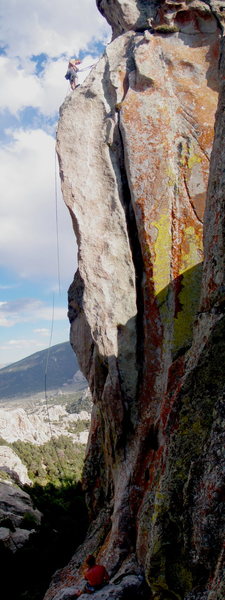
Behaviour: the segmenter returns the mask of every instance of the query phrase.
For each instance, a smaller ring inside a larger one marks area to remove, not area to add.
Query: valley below
[[[63,566],[74,549],[82,539],[87,525],[86,507],[80,483],[89,431],[92,405],[91,395],[85,379],[79,370],[74,354],[71,350],[71,362],[67,361],[66,367],[60,378],[56,363],[61,356],[61,349],[70,353],[69,343],[51,348],[52,363],[57,373],[56,382],[50,369],[49,376],[50,385],[48,389],[37,391],[38,387],[43,386],[43,368],[47,351],[41,352],[15,364],[0,370],[0,558],[6,574],[10,568],[15,572],[17,579],[9,582],[6,577],[5,585],[8,589],[8,598],[35,600],[42,598],[50,577],[57,568]],[[42,575],[40,581],[37,572],[41,569]],[[18,376],[22,372],[22,380]],[[34,383],[32,392],[32,378]]]

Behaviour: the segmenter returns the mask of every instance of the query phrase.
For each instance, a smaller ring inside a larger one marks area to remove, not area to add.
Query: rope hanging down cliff
[[[52,345],[52,340],[54,321],[54,312],[55,308],[54,295],[53,293],[52,312],[51,327],[50,334],[49,343],[46,361],[44,379],[45,402],[46,406],[46,413],[50,431],[51,439],[56,455],[59,466],[59,470],[61,471],[62,477],[63,475],[65,480],[66,476],[58,451],[54,438],[52,428],[49,411],[47,393],[47,379],[49,360],[51,347]]]
[[[58,202],[57,183],[57,156],[55,151],[55,208],[56,228],[56,242],[57,262],[57,268],[58,282],[58,286],[59,294],[61,293],[60,276],[60,265],[59,246],[59,237],[58,218]]]
[[[52,306],[52,310],[51,327],[50,334],[49,343],[46,361],[44,377],[44,385],[45,401],[47,418],[49,426],[51,439],[56,455],[61,473],[65,478],[66,476],[58,452],[54,439],[50,417],[49,409],[48,405],[47,388],[47,379],[49,362],[50,352],[52,344],[53,329],[54,325],[55,307],[55,298],[53,292]],[[58,212],[58,204],[57,181],[57,156],[55,151],[55,175],[54,179],[55,185],[55,208],[56,230],[56,244],[57,264],[57,268],[58,286],[59,294],[61,293],[60,274],[60,263],[59,240]]]

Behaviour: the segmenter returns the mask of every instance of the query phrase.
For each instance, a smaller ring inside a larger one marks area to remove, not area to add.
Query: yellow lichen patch
[[[166,171],[166,174],[168,178],[168,182],[167,182],[170,187],[173,187],[175,185],[176,181],[176,175],[172,167],[168,167]]]
[[[189,156],[188,161],[188,168],[191,169],[192,169],[192,168],[195,164],[203,162],[202,161],[202,160],[200,156],[196,154],[193,154]]]
[[[155,495],[154,506],[154,511],[152,517],[152,523],[155,523],[159,516],[168,511],[169,507],[169,499],[165,492],[163,491],[157,490]]]
[[[181,253],[179,263],[178,279],[174,281],[175,297],[175,312],[173,336],[173,352],[189,344],[192,334],[193,322],[199,307],[200,290],[202,271],[202,227],[190,225],[184,229],[182,234]]]
[[[163,33],[174,33],[179,31],[179,27],[173,24],[169,24],[165,23],[164,24],[160,24],[155,26],[154,28],[154,32],[155,31]]]
[[[203,250],[202,235],[202,229],[199,230],[192,225],[185,228],[183,234],[183,240],[182,245],[186,252],[182,252],[182,247],[181,250],[181,259],[180,274],[187,270],[186,269],[194,267],[195,265],[199,263],[199,259]]]
[[[199,305],[201,282],[202,268],[200,263],[182,273],[182,277],[181,290],[179,294],[179,303],[181,307],[174,320],[174,331],[173,350],[176,351],[180,348],[184,347],[189,344],[192,336],[193,321],[194,321]]]
[[[171,230],[170,215],[162,214],[157,221],[153,221],[151,225],[157,229],[157,235],[156,240],[154,246],[155,257],[154,266],[154,277],[155,293],[158,294],[169,284],[170,280],[170,266],[171,244]]]

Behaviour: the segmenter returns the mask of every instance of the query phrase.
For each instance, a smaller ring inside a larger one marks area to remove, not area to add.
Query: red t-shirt
[[[95,565],[86,571],[85,576],[85,578],[91,586],[95,586],[100,585],[106,581],[108,580],[108,575],[106,570],[104,566],[100,565]]]

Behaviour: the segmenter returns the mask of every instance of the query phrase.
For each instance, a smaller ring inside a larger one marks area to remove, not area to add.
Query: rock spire
[[[223,489],[221,442],[222,436],[224,369],[224,202],[223,198],[224,62],[223,26],[225,5],[217,1],[146,1],[98,0],[96,5],[112,26],[113,39],[84,83],[66,99],[61,109],[57,138],[57,147],[64,200],[70,212],[78,244],[79,267],[69,291],[69,315],[71,323],[71,341],[93,394],[93,414],[83,478],[92,525],[87,540],[61,574],[61,582],[51,584],[45,600],[62,600],[67,592],[72,596],[75,587],[68,588],[68,573],[79,578],[79,569],[86,552],[95,552],[114,578],[125,582],[121,592],[105,588],[96,598],[144,597],[159,600],[224,600],[222,575],[224,518],[222,509]],[[132,574],[135,580],[127,584],[126,577]],[[140,588],[141,577],[147,583]]]

